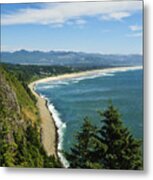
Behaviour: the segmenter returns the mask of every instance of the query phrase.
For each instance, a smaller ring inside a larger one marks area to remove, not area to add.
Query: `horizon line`
[[[79,53],[92,54],[107,55],[139,55],[143,56],[143,53],[111,53],[97,52],[91,52],[76,50],[61,50],[63,49],[59,50],[58,49],[56,50],[43,50],[39,49],[41,50],[35,49],[36,50],[32,49],[34,50],[24,49],[20,49],[18,50],[11,50],[13,51],[9,50],[2,50],[1,53],[13,53],[22,51],[33,52],[42,52],[46,53],[53,52],[65,52],[69,53],[67,52],[74,53]]]

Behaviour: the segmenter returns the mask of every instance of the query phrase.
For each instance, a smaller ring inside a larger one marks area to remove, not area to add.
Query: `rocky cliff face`
[[[42,146],[40,138],[40,128],[38,112],[35,103],[32,99],[27,90],[22,84],[22,82],[19,82],[14,75],[3,69],[3,68],[0,64],[0,166],[7,167],[61,167],[61,163],[52,156],[48,157]]]
[[[21,108],[25,108],[24,102],[22,105],[22,101],[17,97],[26,94],[27,97],[28,95],[20,83],[17,79],[0,67],[0,138],[1,136],[0,143],[0,165],[3,166],[22,166],[31,167],[32,165],[26,157],[28,153],[30,158],[30,153],[28,149],[29,144],[31,144],[31,142],[35,141],[31,135],[31,139],[27,139],[29,138],[27,133],[35,133],[37,139],[35,140],[39,142],[39,126],[37,125],[35,120],[35,125],[31,123],[33,122],[25,115]],[[36,151],[39,151],[39,147],[38,145],[38,150]],[[24,158],[23,156],[25,156],[25,160]],[[35,126],[36,128],[33,127]]]
[[[3,100],[0,102],[4,104],[2,105],[6,107],[8,111],[13,111],[17,113],[18,114],[20,114],[20,108],[18,104],[16,95],[12,88],[9,86],[7,80],[5,78],[3,73],[1,71],[0,74],[0,87],[1,99],[3,96]]]
[[[21,117],[21,113],[19,103],[18,103],[16,94],[12,88],[9,84],[7,79],[5,75],[5,70],[4,72],[1,68],[0,71],[0,130],[2,134],[3,140],[8,146],[12,144],[15,144],[14,134],[19,130],[17,129],[25,129],[26,127],[26,123]],[[14,147],[13,150],[15,150]]]

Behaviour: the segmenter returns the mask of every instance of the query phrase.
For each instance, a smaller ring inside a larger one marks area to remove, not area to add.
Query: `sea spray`
[[[58,137],[58,148],[57,146],[58,151],[58,155],[64,167],[67,168],[69,167],[69,164],[65,157],[63,155],[61,151],[62,151],[63,147],[63,140],[64,132],[66,128],[66,123],[63,123],[61,119],[60,120],[60,115],[56,109],[55,108],[53,104],[49,103],[49,100],[48,102],[48,107],[50,111],[51,112],[57,128],[58,130],[57,129]]]
[[[68,168],[69,166],[69,164],[65,157],[63,155],[61,151],[63,150],[63,142],[64,132],[66,128],[66,123],[63,123],[61,119],[60,120],[60,115],[58,111],[57,111],[52,103],[50,103],[49,99],[45,96],[41,94],[40,93],[41,98],[45,99],[47,101],[47,105],[49,110],[51,113],[54,120],[55,124],[57,128],[58,138],[58,142],[57,149],[58,157],[59,157],[61,162],[65,168]]]

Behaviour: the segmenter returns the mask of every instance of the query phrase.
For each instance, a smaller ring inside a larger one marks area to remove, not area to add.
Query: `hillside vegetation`
[[[77,72],[81,70],[82,69],[68,67],[66,66],[43,66],[31,65],[9,64],[2,64],[2,66],[14,75],[20,82],[25,83],[30,83],[30,82],[38,79],[43,78],[50,76],[55,76],[61,74]]]
[[[57,158],[56,160],[53,156],[48,157],[45,151],[42,146],[41,142],[40,133],[40,122],[36,105],[34,99],[30,93],[26,89],[20,81],[16,78],[14,74],[7,72],[0,64],[0,138],[0,166],[15,167],[63,167]]]

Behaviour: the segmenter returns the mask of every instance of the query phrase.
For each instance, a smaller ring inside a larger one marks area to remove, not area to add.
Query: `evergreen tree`
[[[71,151],[65,153],[66,157],[70,164],[70,168],[93,168],[98,169],[96,168],[109,169],[142,169],[141,142],[133,137],[133,136],[129,131],[123,124],[119,114],[117,110],[111,105],[110,105],[106,111],[100,113],[100,115],[103,119],[101,122],[101,126],[102,127],[98,128],[92,125],[88,119],[85,119],[80,132],[77,133],[76,139],[77,143],[69,150]]]
[[[76,144],[70,150],[70,152],[66,152],[65,155],[70,164],[70,167],[73,168],[102,168],[102,164],[99,164],[97,160],[99,155],[100,154],[96,152],[100,149],[96,148],[99,147],[100,141],[96,138],[97,134],[98,131],[96,127],[92,125],[88,119],[89,118],[85,118],[82,126],[80,132],[77,133],[76,138]]]
[[[103,164],[104,162],[104,167],[107,169],[142,169],[142,164],[141,145],[141,141],[137,140],[133,136],[129,131],[123,124],[117,109],[114,108],[113,105],[110,105],[107,110],[102,113],[101,112],[101,116],[105,118],[102,121],[102,126],[100,130],[100,135],[101,142],[107,145],[107,150],[103,156],[102,159]]]

